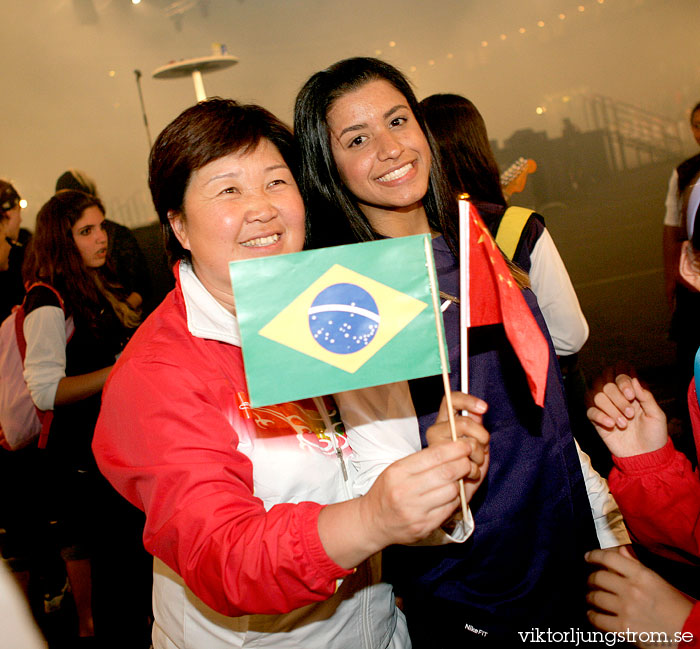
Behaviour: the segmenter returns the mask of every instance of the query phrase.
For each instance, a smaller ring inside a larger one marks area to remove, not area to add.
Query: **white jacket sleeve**
[[[366,493],[381,472],[393,462],[421,449],[421,445],[417,419],[407,382],[389,384],[345,392],[334,395],[346,432],[349,444],[353,452],[351,457],[356,473],[353,490],[353,495],[357,496]]]
[[[334,394],[352,452],[351,459],[355,472],[353,483],[353,495],[358,496],[367,492],[381,472],[392,463],[421,449],[421,444],[418,423],[407,382],[390,384]],[[468,520],[464,521],[458,516],[453,519],[449,533],[442,529],[437,530],[417,545],[438,545],[454,542],[465,542],[471,535],[474,528],[473,516],[468,509]]]
[[[25,360],[24,378],[35,406],[42,410],[50,410],[54,408],[55,397],[59,381],[66,376],[66,325],[64,313],[60,307],[44,306],[34,310],[26,316],[23,327],[24,334],[27,346]]]
[[[596,532],[601,548],[605,548],[628,544],[631,542],[623,517],[615,500],[608,487],[607,481],[593,468],[589,456],[583,452],[576,441],[576,446],[588,497],[596,529]]]
[[[678,180],[678,173],[675,168],[669,180],[667,196],[666,195],[665,203],[666,213],[665,211],[664,225],[674,227],[681,227],[681,212],[679,203]]]
[[[574,354],[582,348],[588,337],[589,328],[565,266],[548,230],[545,228],[535,245],[531,254],[531,267],[529,273],[532,289],[536,296],[551,337],[557,356],[565,356]]]

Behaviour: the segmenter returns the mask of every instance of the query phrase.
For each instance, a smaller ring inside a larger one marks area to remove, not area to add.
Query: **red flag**
[[[502,322],[507,336],[526,374],[533,398],[537,405],[543,408],[549,361],[549,346],[492,236],[474,207],[470,203],[469,214],[469,270],[470,280],[469,319],[468,326],[481,326]]]

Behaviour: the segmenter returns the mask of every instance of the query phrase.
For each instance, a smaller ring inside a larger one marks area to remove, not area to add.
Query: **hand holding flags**
[[[443,332],[430,239],[426,234],[236,262],[229,264],[251,403],[256,407],[442,373],[453,440],[456,436]],[[496,245],[475,210],[460,208],[468,234],[461,246],[470,253],[461,263],[468,276],[462,279],[462,305],[468,309],[462,325],[466,336],[467,327],[503,322],[506,332],[526,371],[536,403],[543,406],[549,351],[545,340],[510,273]],[[463,513],[467,517],[464,484],[459,481]],[[461,354],[466,365],[469,350],[464,342]]]
[[[442,373],[445,384],[452,438],[456,439],[454,415],[450,398],[449,373],[430,236],[418,235],[230,263],[230,268],[251,404],[255,407]],[[469,520],[464,482],[459,480],[463,518]]]

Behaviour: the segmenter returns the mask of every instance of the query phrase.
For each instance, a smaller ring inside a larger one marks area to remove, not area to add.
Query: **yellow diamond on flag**
[[[360,368],[428,306],[426,303],[336,263],[259,331],[260,335],[347,372],[354,373]]]

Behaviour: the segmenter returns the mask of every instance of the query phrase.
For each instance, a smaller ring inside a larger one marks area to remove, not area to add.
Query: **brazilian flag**
[[[427,254],[433,254],[428,235],[417,235],[229,263],[251,406],[258,407],[441,373],[435,315],[431,293]]]

